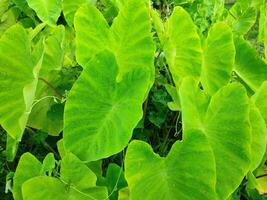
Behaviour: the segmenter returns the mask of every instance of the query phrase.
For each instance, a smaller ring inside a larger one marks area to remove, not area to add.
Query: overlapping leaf
[[[124,75],[119,83],[116,80],[119,69],[118,65],[113,54],[107,51],[104,51],[94,57],[89,63],[84,66],[84,70],[72,89],[69,96],[66,104],[64,122],[64,142],[66,149],[76,154],[82,161],[90,161],[104,158],[119,152],[126,146],[138,121],[142,118],[142,109],[143,97],[147,90],[147,86],[149,82],[146,70],[140,67]]]
[[[54,164],[53,155],[51,158],[52,153],[47,155],[42,165],[34,156],[28,153],[22,156],[20,160],[15,174],[14,181],[14,189],[13,193],[15,200],[23,200],[27,199],[31,200],[42,199],[52,200],[56,199],[61,200],[71,199],[75,200],[90,199],[107,199],[107,191],[105,187],[96,187],[96,181],[97,179],[94,173],[84,164],[77,158],[73,155],[69,153],[62,159],[60,170],[60,177],[56,178],[51,176],[46,176],[46,172],[51,170],[54,168]]]
[[[104,49],[111,50],[115,54],[119,67],[120,78],[123,74],[128,72],[137,67],[141,66],[149,70],[149,74],[151,82],[150,87],[152,86],[154,78],[154,68],[153,64],[154,54],[154,45],[150,31],[151,27],[148,9],[143,1],[135,0],[127,0],[124,4],[118,15],[114,20],[112,25],[110,28],[101,12],[96,7],[88,5],[82,6],[77,12],[75,16],[74,23],[77,34],[77,50],[76,54],[78,63],[83,66],[98,52]]]
[[[183,121],[183,129],[185,133],[185,139],[187,136],[187,132],[198,129],[202,131],[206,136],[212,148],[215,157],[216,165],[216,189],[219,199],[227,199],[231,193],[236,189],[248,171],[250,166],[250,149],[251,141],[249,121],[249,101],[245,90],[240,84],[231,84],[222,88],[211,98],[210,102],[206,96],[198,90],[193,88],[197,85],[192,79],[188,78],[184,80],[184,81],[180,89],[180,93]]]
[[[36,101],[39,102],[35,104],[32,110],[29,118],[28,125],[34,128],[42,130],[52,135],[58,135],[62,131],[63,127],[63,112],[64,106],[60,103],[60,99],[62,99],[62,94],[55,88],[63,82],[62,78],[60,74],[63,60],[64,52],[63,46],[64,32],[64,26],[59,26],[52,29],[50,35],[49,33],[45,41],[45,49],[42,67],[39,74],[39,81],[37,86],[36,97]],[[55,102],[55,98],[57,102],[59,103]]]
[[[206,136],[200,131],[191,131],[187,133],[187,137],[181,142],[177,141],[173,146],[170,152],[166,158],[162,158],[153,152],[152,148],[146,143],[139,141],[135,141],[131,142],[128,148],[125,161],[126,165],[125,173],[128,183],[130,191],[130,198],[134,200],[142,198],[148,200],[163,199],[204,200],[216,199],[215,187],[216,181],[215,163],[213,153]]]
[[[87,2],[93,3],[96,1],[94,0],[74,0],[76,1],[70,0],[64,0],[62,4],[63,12],[66,20],[68,24],[68,25],[72,26],[73,24],[74,17],[75,13],[79,8],[82,4],[89,3]]]

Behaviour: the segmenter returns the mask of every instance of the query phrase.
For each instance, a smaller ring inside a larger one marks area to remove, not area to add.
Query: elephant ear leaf
[[[178,141],[174,144],[170,152],[167,157],[163,158],[153,152],[152,148],[147,143],[139,141],[135,141],[131,142],[126,153],[125,166],[125,172],[130,191],[130,198],[133,200],[140,199],[141,195],[145,200],[163,199],[204,200],[216,199],[215,186],[216,182],[215,162],[212,150],[206,137],[201,131],[193,131],[187,133],[187,137],[183,142]]]
[[[143,98],[147,90],[149,79],[148,72],[142,68],[138,68],[124,75],[120,82],[116,81],[119,69],[114,56],[110,51],[103,51],[95,56],[86,66],[80,77],[74,85],[68,97],[65,109],[64,126],[64,134],[63,139],[66,149],[74,153],[83,161],[92,161],[107,157],[121,151],[126,146],[132,135],[133,130],[142,117],[142,108]]]
[[[35,52],[31,52],[31,44],[26,31],[21,25],[14,25],[5,32],[0,39],[0,52],[5,52],[0,54],[0,104],[6,106],[1,106],[0,111],[0,123],[13,140],[20,141],[22,137],[28,118],[33,100],[34,102],[34,97],[38,80],[38,73],[41,66],[43,51],[42,45],[39,44]]]
[[[62,7],[62,1],[60,0],[44,0],[46,1],[40,0],[27,0],[28,5],[34,10],[39,18],[44,22],[50,25],[56,25],[56,23],[60,15]]]
[[[180,91],[181,105],[182,109],[183,123],[185,125],[185,139],[187,132],[194,130],[201,130],[206,135],[215,157],[216,167],[216,191],[220,199],[226,199],[233,193],[249,170],[250,164],[250,154],[251,142],[249,116],[249,103],[245,88],[238,84],[230,84],[222,88],[212,96],[209,103],[201,97],[200,93],[193,93],[190,89],[196,84],[192,79],[186,78],[183,82]],[[202,102],[203,106],[196,106],[196,102]],[[193,116],[200,119],[194,119],[194,123],[190,123]]]
[[[203,86],[207,93],[211,95],[215,93],[219,89],[229,83],[234,65],[235,59],[235,49],[232,31],[230,27],[226,24],[221,22],[215,24],[210,30],[205,44],[204,51],[204,56],[202,69],[201,74],[201,82]]]
[[[195,79],[199,79],[200,74],[201,70],[202,58],[202,53],[201,42],[198,34],[197,29],[192,20],[189,14],[181,7],[175,7],[172,15],[165,24],[166,31],[165,36],[167,38],[163,45],[164,45],[164,52],[166,56],[167,61],[175,83],[178,88],[182,78],[186,76],[191,76],[195,78]]]

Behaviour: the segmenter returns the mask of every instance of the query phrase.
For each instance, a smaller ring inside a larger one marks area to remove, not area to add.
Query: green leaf
[[[13,180],[14,182],[13,189],[12,193],[15,200],[23,200],[22,196],[22,192],[21,188],[23,183],[28,180],[36,176],[39,176],[42,168],[42,163],[37,160],[34,156],[29,153],[26,153],[22,155],[19,161]]]
[[[177,87],[179,86],[182,78],[186,76],[192,76],[197,79],[199,78],[201,70],[202,56],[202,51],[200,38],[199,38],[196,27],[193,22],[189,14],[181,7],[175,7],[173,12],[171,16],[165,24],[166,28],[166,38],[168,38],[164,44],[164,51],[172,76]]]
[[[249,31],[256,21],[257,16],[257,12],[255,8],[248,5],[247,5],[237,2],[229,11],[229,13],[226,20],[227,20],[227,22],[232,28],[234,33],[239,35],[243,35],[247,33]]]
[[[187,132],[187,137],[183,142],[177,141],[173,146],[170,152],[166,158],[163,158],[153,152],[152,148],[144,142],[136,141],[131,142],[126,153],[125,166],[126,167],[125,171],[126,179],[129,185],[130,193],[130,198],[133,200],[138,199],[142,196],[145,200],[164,199],[205,200],[216,199],[215,186],[216,177],[214,156],[206,136],[200,131],[194,131],[190,132]]]
[[[150,32],[151,30],[151,26],[148,8],[143,1],[137,0],[127,0],[120,11],[118,15],[114,20],[111,29],[102,14],[96,7],[88,5],[82,6],[77,12],[75,16],[74,23],[77,35],[77,50],[76,54],[78,63],[84,67],[89,60],[97,53],[105,49],[112,51],[115,55],[119,68],[119,73],[118,80],[126,73],[140,66],[150,70],[148,75],[151,81],[148,89],[152,86],[154,79],[154,47],[152,36]]]
[[[210,102],[203,92],[196,88],[195,91],[196,83],[191,78],[187,78],[183,82],[180,89],[180,95],[182,111],[183,127],[185,133],[184,138],[187,138],[187,132],[194,130],[201,130],[206,136],[215,156],[216,166],[216,189],[219,199],[226,199],[233,193],[249,170],[250,164],[250,151],[251,141],[249,121],[249,103],[246,91],[240,84],[231,84],[222,88],[211,98]]]
[[[114,55],[108,51],[104,51],[97,55],[85,66],[84,70],[72,89],[66,103],[64,119],[64,144],[66,149],[72,152],[84,161],[92,161],[107,157],[121,151],[126,146],[132,135],[133,130],[142,116],[142,105],[147,86],[149,82],[147,72],[142,66],[126,74],[119,83],[115,80],[118,74],[118,67]]]
[[[267,141],[267,130],[265,122],[259,110],[251,100],[250,109],[250,114],[251,134],[252,138],[251,147],[251,165],[250,169],[252,173],[259,165],[260,165],[262,161],[266,151]]]
[[[56,163],[56,161],[54,157],[54,154],[52,153],[48,153],[50,154],[47,154],[43,161],[42,169],[41,170],[41,174],[46,174],[47,172],[50,177],[52,173],[52,172],[55,167]]]
[[[19,25],[13,26],[4,33],[0,39],[0,52],[6,52],[0,54],[0,104],[5,106],[0,107],[0,123],[2,126],[13,139],[20,141],[27,122],[33,101],[38,79],[37,78],[39,70],[41,66],[43,50],[41,42],[37,47],[35,52],[31,52],[31,44],[25,29]]]
[[[256,91],[261,85],[263,81],[267,80],[267,64],[259,57],[257,52],[248,42],[241,38],[236,38],[235,41],[236,53],[236,57],[235,66],[234,70],[238,76],[251,90]]]
[[[83,4],[87,3],[91,3],[91,4],[95,2],[95,0],[74,0],[76,1],[70,0],[64,0],[62,5],[63,9],[63,14],[64,12],[65,19],[67,22],[69,26],[73,26],[74,16],[76,12],[80,7]]]
[[[27,0],[28,5],[34,10],[39,18],[44,22],[50,25],[56,25],[56,23],[60,15],[62,5],[62,1],[60,0]]]
[[[170,110],[175,111],[180,111],[181,109],[180,100],[179,95],[177,90],[174,86],[167,84],[166,83],[165,87],[168,92],[172,98],[173,100],[173,102],[168,102],[168,104],[167,104]]]
[[[211,95],[215,93],[219,89],[229,83],[234,65],[235,59],[235,49],[232,32],[230,28],[227,24],[220,22],[222,23],[216,23],[210,30],[206,42],[204,49],[204,56],[202,69],[201,74],[201,82],[203,86],[207,93]]]
[[[94,173],[74,155],[69,153],[62,159],[61,167],[60,172],[60,179],[54,178],[55,177],[39,176],[35,177],[25,182],[22,187],[23,199],[32,200],[40,199],[53,200],[55,199],[60,200],[72,199],[75,200],[102,199],[106,199],[108,194],[106,187],[96,187],[96,177]]]

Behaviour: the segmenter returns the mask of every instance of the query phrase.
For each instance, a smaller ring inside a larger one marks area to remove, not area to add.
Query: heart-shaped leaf
[[[107,51],[103,51],[95,56],[85,67],[81,75],[73,87],[68,97],[65,109],[64,126],[64,142],[66,149],[74,153],[83,161],[92,161],[107,157],[121,151],[126,146],[132,135],[133,130],[142,116],[142,106],[144,94],[146,93],[149,82],[147,72],[141,66],[123,76],[120,82],[116,81],[119,69],[113,54]]]
[[[200,131],[187,132],[187,138],[181,142],[177,141],[173,146],[167,157],[163,158],[153,152],[152,148],[146,143],[139,141],[135,141],[131,142],[127,150],[125,162],[125,171],[126,179],[128,183],[130,191],[130,198],[134,200],[142,198],[147,200],[164,199],[203,200],[207,200],[216,199],[215,187],[216,181],[215,163],[213,153],[206,136]]]
[[[227,199],[239,185],[242,180],[248,171],[250,166],[250,153],[251,141],[249,115],[249,103],[245,88],[244,88],[239,84],[231,84],[222,88],[210,99],[202,92],[197,88],[197,83],[190,78],[186,78],[183,82],[180,89],[180,97],[181,101],[184,137],[185,139],[187,136],[187,132],[194,130],[200,130],[205,134],[214,153],[216,164],[216,174],[217,178],[216,183],[216,189],[219,199]]]

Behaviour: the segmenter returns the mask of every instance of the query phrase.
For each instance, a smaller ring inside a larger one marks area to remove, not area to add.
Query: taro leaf
[[[166,33],[165,37],[168,38],[164,44],[164,50],[169,67],[173,77],[175,83],[177,87],[179,87],[181,79],[186,76],[192,76],[197,79],[199,78],[201,70],[202,56],[202,51],[200,38],[199,38],[196,27],[193,22],[189,14],[181,7],[175,7],[173,13],[166,23]]]
[[[39,176],[35,177],[25,182],[22,187],[23,199],[32,200],[41,199],[52,200],[56,199],[61,200],[71,199],[76,200],[102,199],[106,199],[108,194],[105,187],[96,187],[96,177],[94,173],[84,164],[76,157],[72,154],[67,154],[63,159],[61,165],[60,175],[60,179],[54,178],[55,177]]]
[[[6,106],[1,106],[0,111],[0,124],[14,140],[20,141],[28,119],[29,114],[33,101],[38,79],[37,78],[41,64],[43,51],[42,44],[38,45],[35,52],[31,52],[31,44],[25,29],[19,25],[14,25],[4,33],[0,39],[0,52],[6,52],[0,54],[0,104]]]
[[[257,16],[257,12],[255,8],[251,7],[248,6],[250,5],[245,5],[239,2],[237,2],[229,11],[229,13],[227,19],[226,19],[228,24],[232,27],[234,33],[239,35],[243,35],[247,33],[249,31],[256,21]]]
[[[115,18],[111,28],[109,26],[101,12],[96,7],[88,5],[82,6],[77,12],[75,16],[74,23],[77,35],[77,49],[76,54],[78,63],[84,67],[89,60],[97,53],[105,49],[110,50],[115,54],[119,67],[119,78],[123,77],[123,74],[141,66],[144,68],[149,69],[149,76],[151,81],[149,86],[152,86],[154,78],[154,67],[153,63],[154,55],[154,45],[151,33],[150,34],[151,27],[149,13],[148,9],[144,2],[139,0],[127,0],[117,17]]]
[[[267,141],[267,130],[265,122],[259,110],[255,105],[255,103],[251,101],[250,106],[250,114],[251,134],[252,139],[251,146],[251,165],[250,170],[253,171],[260,165],[264,156],[266,151]]]
[[[252,97],[252,99],[257,107],[258,107],[260,112],[264,119],[266,124],[267,124],[267,101],[266,103],[267,95],[267,81],[264,81],[260,87]]]
[[[236,57],[235,66],[234,70],[238,76],[249,88],[255,92],[267,78],[267,64],[259,57],[257,52],[248,42],[241,38],[236,38],[235,41],[236,53]]]
[[[56,89],[59,85],[63,84],[63,79],[61,75],[61,67],[63,62],[64,52],[63,46],[64,32],[64,26],[59,26],[54,28],[53,28],[51,32],[47,37],[45,41],[45,49],[42,67],[39,74],[39,81],[37,86],[36,97],[36,101],[39,101],[34,106],[31,113],[29,118],[28,125],[34,128],[39,129],[48,133],[55,136],[61,132],[63,128],[63,115],[64,105],[60,101],[62,98],[62,94]]]
[[[60,15],[62,5],[62,1],[60,0],[27,0],[28,5],[34,10],[39,18],[44,22],[50,25],[56,25],[56,23]]]
[[[203,93],[193,88],[196,87],[196,82],[190,78],[186,78],[183,82],[180,89],[180,95],[182,111],[183,126],[185,134],[183,138],[187,138],[187,132],[194,130],[201,130],[206,136],[215,156],[216,166],[216,189],[219,199],[226,199],[233,193],[249,170],[250,164],[250,153],[251,141],[249,119],[249,103],[245,88],[244,88],[239,84],[230,84],[222,88],[211,98],[210,103]]]
[[[22,200],[22,193],[21,188],[23,183],[28,180],[34,177],[39,176],[42,168],[42,163],[37,160],[34,156],[29,153],[26,153],[22,155],[19,161],[18,166],[16,169],[16,171],[13,180],[14,182],[13,189],[12,193],[15,200]]]
[[[84,161],[92,161],[107,157],[121,151],[127,144],[137,123],[142,117],[142,109],[143,97],[147,90],[148,81],[147,71],[140,67],[124,75],[121,81],[117,83],[116,78],[118,74],[118,67],[114,55],[108,51],[104,51],[99,54],[86,65],[84,70],[72,89],[67,100],[64,117],[64,144],[66,149],[72,152]]]
[[[187,132],[187,137],[183,142],[178,141],[174,144],[170,152],[166,158],[161,157],[153,152],[152,148],[147,143],[139,141],[135,141],[131,142],[126,153],[125,166],[125,171],[126,179],[128,183],[130,192],[130,197],[132,200],[139,199],[142,197],[147,200],[164,199],[203,200],[207,200],[216,199],[215,187],[216,181],[215,163],[213,153],[206,136],[200,131]]]
[[[62,4],[64,16],[65,16],[65,19],[70,27],[71,26],[73,25],[74,16],[76,12],[80,7],[82,4],[89,3],[93,3],[96,1],[94,0],[74,0],[76,1],[70,0],[64,0]]]
[[[166,84],[165,87],[168,93],[169,93],[173,100],[172,102],[168,102],[167,104],[170,110],[175,111],[180,111],[181,109],[180,101],[178,92],[176,87],[172,86],[173,85]]]
[[[215,93],[219,89],[223,86],[229,83],[235,60],[235,49],[232,32],[230,28],[227,24],[223,23],[216,23],[210,30],[206,42],[204,49],[204,56],[202,69],[201,74],[201,81],[203,86],[207,93],[211,95]]]

